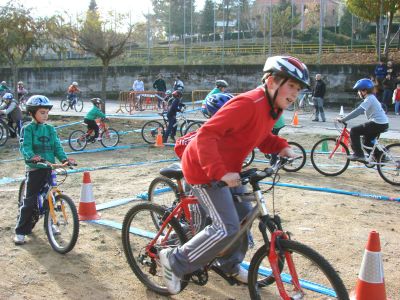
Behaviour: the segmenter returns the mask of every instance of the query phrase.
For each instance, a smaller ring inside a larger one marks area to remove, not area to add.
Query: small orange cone
[[[292,124],[290,125],[296,126],[300,125],[299,124],[297,111],[296,110],[293,117]]]
[[[156,141],[155,146],[158,147],[164,147],[163,141],[163,137],[161,131],[163,129],[159,128],[158,129],[158,133],[156,137]]]
[[[351,295],[351,300],[386,300],[386,294],[384,280],[383,268],[379,235],[376,231],[371,231],[368,240],[361,265],[356,286]]]
[[[83,184],[82,184],[80,200],[78,212],[79,218],[80,221],[95,220],[100,219],[100,215],[99,215],[96,210],[95,199],[94,201],[92,186],[90,176],[90,172],[86,171],[85,170],[83,177]]]

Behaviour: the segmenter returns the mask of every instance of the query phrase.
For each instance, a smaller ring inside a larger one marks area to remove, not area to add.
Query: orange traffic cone
[[[158,147],[164,147],[163,141],[163,137],[161,131],[163,129],[159,128],[158,129],[158,133],[156,137],[156,141],[155,146]]]
[[[380,245],[379,234],[375,231],[371,231],[368,240],[364,254],[358,277],[357,283],[354,291],[352,292],[351,297],[352,300],[368,300],[372,299],[377,300],[387,300],[386,296],[384,280],[382,259],[380,251],[381,251]]]
[[[299,124],[297,111],[296,110],[293,117],[292,124],[290,125],[296,126],[300,125]]]
[[[78,212],[80,221],[95,220],[100,219],[100,215],[99,215],[96,210],[95,199],[94,201],[92,186],[90,176],[90,172],[86,171],[85,170],[83,178],[83,182],[81,190],[81,194]]]

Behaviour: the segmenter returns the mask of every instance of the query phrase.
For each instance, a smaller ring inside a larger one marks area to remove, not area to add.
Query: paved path
[[[284,114],[285,121],[288,126],[285,129],[286,132],[292,132],[316,134],[329,135],[337,135],[333,120],[339,115],[339,109],[333,109],[327,108],[325,111],[327,122],[312,122],[312,117],[310,113],[306,114],[300,113],[298,114],[299,126],[290,126],[294,113],[295,112],[285,111]],[[137,117],[141,119],[153,119],[156,114],[156,111],[148,111],[136,112],[132,115],[128,115],[127,113],[116,113],[119,107],[118,101],[108,101],[106,107],[106,112],[113,117],[128,117],[133,118]],[[388,114],[390,125],[389,131],[381,135],[381,137],[400,141],[400,116],[396,116],[393,111]],[[79,113],[70,110],[66,112],[61,111],[60,106],[60,100],[52,100],[54,103],[54,107],[51,112],[51,114],[75,116],[82,116],[82,119],[92,106],[90,102],[85,101],[83,111]],[[366,120],[364,116],[360,116],[357,118],[349,121],[349,127],[362,123]],[[199,113],[197,113],[194,118],[201,118]],[[346,114],[351,111],[345,109],[344,113]],[[190,107],[186,108],[189,112]]]

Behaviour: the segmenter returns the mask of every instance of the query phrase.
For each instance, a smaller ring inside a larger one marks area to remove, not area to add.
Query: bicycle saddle
[[[163,168],[160,170],[160,174],[166,177],[171,178],[178,180],[182,179],[184,177],[183,174],[180,163],[175,163],[165,168]]]

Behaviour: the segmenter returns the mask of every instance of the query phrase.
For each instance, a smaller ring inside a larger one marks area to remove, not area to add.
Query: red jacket
[[[270,107],[265,96],[265,92],[263,87],[259,87],[246,93],[239,95],[232,99],[226,104],[210,119],[199,129],[197,134],[194,139],[190,141],[185,150],[182,157],[182,167],[185,178],[189,184],[203,184],[211,182],[213,180],[220,180],[227,172],[240,172],[245,158],[253,149],[257,147],[264,153],[276,153],[289,146],[286,140],[272,134],[271,131],[276,121],[270,115]]]

